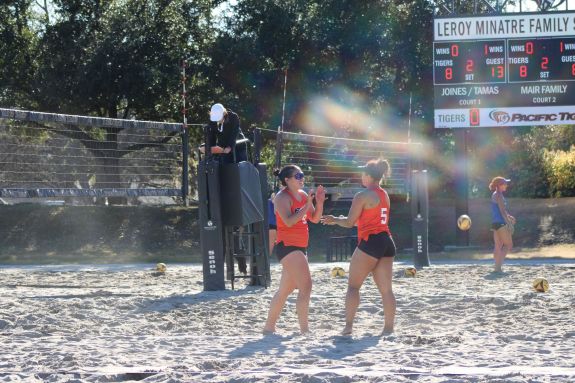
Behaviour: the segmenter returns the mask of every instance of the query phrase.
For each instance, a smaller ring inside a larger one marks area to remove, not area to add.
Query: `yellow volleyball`
[[[335,278],[338,277],[344,277],[346,273],[344,269],[341,267],[334,267],[331,271],[331,276]]]
[[[548,281],[544,278],[537,278],[534,280],[532,285],[535,290],[539,292],[547,292],[549,289],[549,285]]]
[[[160,273],[165,273],[167,268],[165,264],[163,263],[157,263],[156,267],[156,271]]]
[[[415,277],[417,271],[415,267],[407,267],[404,272],[404,276],[407,277]]]
[[[469,230],[471,227],[472,223],[471,218],[467,215],[463,214],[465,215],[461,215],[457,220],[457,225],[460,230],[465,231]]]

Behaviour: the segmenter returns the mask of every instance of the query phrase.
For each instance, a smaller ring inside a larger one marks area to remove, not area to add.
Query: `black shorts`
[[[275,244],[274,249],[278,261],[280,261],[286,256],[290,253],[298,250],[302,252],[307,256],[307,248],[303,247],[291,246],[285,246],[283,242],[280,242]]]
[[[269,225],[269,230],[277,230],[277,225],[275,224],[269,224],[268,227]]]
[[[373,257],[378,259],[386,257],[394,257],[396,254],[396,247],[394,242],[387,232],[380,232],[382,233],[373,234],[369,235],[367,241],[363,240],[358,244],[357,248],[369,255]]]
[[[492,223],[491,229],[492,231],[496,231],[501,228],[507,225],[504,223]]]

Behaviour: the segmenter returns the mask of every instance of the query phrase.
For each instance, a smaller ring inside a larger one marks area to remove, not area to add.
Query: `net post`
[[[182,197],[184,206],[189,206],[188,192],[189,190],[189,131],[186,125],[184,123],[183,130],[181,135],[182,141]]]
[[[203,286],[205,291],[225,290],[224,259],[224,230],[220,205],[219,164],[217,161],[212,161],[210,155],[210,161],[206,158],[198,164],[198,184],[200,236],[203,270]]]
[[[203,270],[203,286],[205,291],[225,290],[224,257],[224,230],[220,200],[220,163],[212,157],[211,148],[212,144],[210,139],[209,126],[205,125],[203,128],[205,146],[204,155],[204,159],[199,162],[198,169],[198,189],[200,236]]]
[[[412,226],[412,237],[414,253],[413,263],[417,269],[428,266],[430,266],[428,247],[428,233],[429,211],[428,186],[428,177],[427,170],[412,170],[412,195],[411,204]]]
[[[182,197],[184,206],[188,206],[188,193],[189,187],[188,183],[189,173],[188,159],[189,153],[189,132],[187,128],[187,120],[186,97],[187,96],[186,89],[186,82],[187,78],[186,75],[187,59],[182,59],[182,71],[181,75],[182,91],[182,134],[181,136],[183,141],[182,144]]]
[[[262,286],[266,288],[270,287],[271,283],[270,257],[269,250],[269,243],[268,230],[269,226],[268,217],[268,205],[267,200],[269,196],[268,187],[267,165],[264,163],[256,163],[255,165],[259,173],[260,187],[262,195],[263,209],[263,221],[255,223],[260,229],[259,231],[261,238],[260,243],[264,245],[261,249],[261,254],[252,261],[252,273],[259,276],[254,278],[253,285],[258,286]],[[259,155],[258,149],[256,152]]]
[[[454,167],[455,171],[455,220],[452,224],[456,231],[456,246],[469,246],[469,231],[458,230],[456,225],[457,217],[464,214],[468,214],[468,199],[469,185],[468,176],[467,129],[459,129],[454,131],[455,141],[455,158],[456,162]]]
[[[283,132],[281,127],[278,127],[277,133],[276,146],[276,151],[275,166],[278,171],[281,167],[281,162],[283,146]],[[278,190],[280,187],[279,182],[279,178],[278,180],[276,176],[275,186],[275,190]],[[273,169],[272,172],[273,174]]]

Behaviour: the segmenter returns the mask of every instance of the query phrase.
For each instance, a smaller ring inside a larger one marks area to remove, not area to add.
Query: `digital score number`
[[[530,81],[548,81],[575,80],[575,38],[550,38],[546,39],[532,39],[458,42],[434,44],[434,81],[435,85],[448,84],[521,82]]]
[[[532,39],[508,40],[508,64],[509,82],[575,80],[575,38],[551,38],[549,39]]]
[[[451,43],[434,43],[434,76],[435,84],[481,83],[487,82],[491,83],[506,82],[506,70],[505,53],[506,51],[505,40],[498,40],[494,41],[475,41]]]

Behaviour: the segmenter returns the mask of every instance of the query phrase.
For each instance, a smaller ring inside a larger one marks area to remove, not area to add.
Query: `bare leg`
[[[290,258],[290,266],[290,274],[294,275],[294,279],[298,290],[298,294],[296,304],[296,310],[301,333],[304,334],[309,332],[308,317],[312,286],[312,281],[308,261],[304,254],[300,252],[288,255],[286,258],[290,257],[295,258],[293,262]]]
[[[360,299],[359,291],[366,278],[376,265],[378,260],[375,258],[368,255],[362,251],[356,248],[353,254],[350,264],[349,276],[345,304],[345,326],[342,332],[342,335],[351,335],[353,328],[353,322],[359,305]]]
[[[494,258],[495,264],[494,271],[497,272],[501,272],[503,259],[501,254],[502,252],[502,247],[503,245],[497,230],[496,229],[493,233],[494,243]]]
[[[280,281],[280,288],[272,300],[268,317],[264,329],[264,333],[275,331],[275,325],[289,294],[298,288],[298,295],[296,303],[296,308],[300,330],[303,334],[309,332],[308,316],[312,285],[312,281],[306,256],[300,251],[295,251],[290,253],[282,259],[281,263],[283,267],[282,274],[282,278]]]
[[[384,310],[384,327],[382,335],[387,335],[393,333],[394,329],[394,322],[396,311],[396,300],[392,288],[392,270],[394,257],[386,257],[378,260],[378,262],[373,272],[373,279],[377,286],[382,297],[382,301]]]
[[[274,295],[271,301],[267,319],[263,332],[265,334],[274,333],[276,324],[287,299],[290,294],[295,290],[296,286],[294,280],[289,276],[289,272],[283,267],[278,291]]]
[[[268,234],[269,232],[269,253],[270,255],[274,252],[273,251],[275,245],[275,242],[277,238],[277,230],[275,229],[269,229]]]
[[[499,260],[496,259],[496,271],[501,271],[503,262],[504,262],[506,256],[511,250],[513,246],[512,236],[507,227],[502,227],[496,231],[499,241],[500,245]],[[498,266],[497,261],[499,261],[499,269],[497,269]]]

